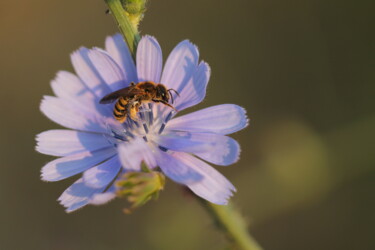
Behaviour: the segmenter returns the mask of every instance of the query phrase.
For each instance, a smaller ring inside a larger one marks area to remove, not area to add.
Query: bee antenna
[[[174,89],[170,89],[167,91],[171,92],[169,91],[174,91],[177,95],[178,96],[180,97],[179,93]]]
[[[178,92],[176,90],[172,89],[168,89],[168,91],[170,94],[172,101],[172,105],[174,103],[174,99],[172,94],[171,91],[173,91],[178,95],[176,96],[180,96]]]
[[[167,91],[170,93],[172,104],[174,103],[174,98],[170,91],[170,90]]]
[[[171,92],[171,91],[175,92],[178,97],[180,97],[180,94],[176,91],[178,90],[172,89],[168,89],[168,91],[172,98],[172,104],[173,102],[173,96]]]

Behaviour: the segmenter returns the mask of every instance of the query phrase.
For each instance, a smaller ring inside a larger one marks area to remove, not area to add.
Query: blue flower
[[[200,103],[204,99],[210,75],[210,69],[207,63],[200,61],[197,47],[186,40],[178,44],[168,57],[162,71],[162,51],[156,39],[150,36],[144,36],[138,44],[135,65],[127,47],[120,35],[106,38],[105,50],[81,48],[70,56],[77,75],[61,70],[51,84],[55,96],[45,96],[41,103],[41,110],[49,119],[69,129],[48,130],[36,136],[37,143],[36,150],[44,154],[60,157],[46,164],[41,171],[41,178],[46,181],[58,181],[82,173],[81,177],[63,192],[58,201],[70,212],[89,204],[103,204],[114,198],[116,189],[114,182],[122,172],[141,171],[142,160],[151,168],[159,167],[164,174],[175,182],[185,185],[197,195],[213,203],[225,205],[236,189],[229,181],[206,162],[224,166],[230,165],[238,160],[240,151],[239,143],[226,135],[239,131],[248,125],[245,109],[233,104],[217,105],[175,118],[176,112],[162,104],[144,104],[135,122],[129,119],[122,124],[115,120],[112,115],[113,105],[99,104],[99,100],[108,93],[126,87],[132,82],[151,81],[164,84],[168,88],[178,90],[180,97],[175,96],[174,107],[180,111]]]

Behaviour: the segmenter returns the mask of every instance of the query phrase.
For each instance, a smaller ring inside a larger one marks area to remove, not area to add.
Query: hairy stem
[[[213,204],[198,197],[197,198],[203,206],[209,213],[215,222],[218,227],[225,232],[229,240],[234,243],[234,249],[251,250],[260,250],[262,249],[252,236],[248,233],[246,224],[243,217],[241,215],[231,204],[225,205],[227,206]]]
[[[129,14],[125,11],[121,2],[121,0],[105,0],[106,3],[117,24],[119,29],[124,37],[130,51],[132,53],[133,59],[135,58],[137,45],[140,39],[140,36],[137,29],[137,25],[132,24],[132,23],[129,18]]]

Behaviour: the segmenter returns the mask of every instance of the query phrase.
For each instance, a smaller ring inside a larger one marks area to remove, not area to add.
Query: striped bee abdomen
[[[127,105],[128,103],[123,97],[119,98],[115,105],[113,112],[115,119],[122,123],[125,122],[125,121],[127,117]]]

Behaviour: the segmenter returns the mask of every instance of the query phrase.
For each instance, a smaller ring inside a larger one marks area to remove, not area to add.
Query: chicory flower
[[[109,93],[128,86],[132,82],[151,81],[164,84],[168,88],[174,89],[180,94],[174,98],[174,107],[180,111],[198,104],[204,99],[210,75],[210,69],[207,63],[200,61],[197,47],[187,40],[183,41],[176,46],[168,57],[163,68],[162,51],[156,39],[150,36],[145,36],[140,40],[137,50],[135,63],[122,37],[118,34],[106,39],[105,50],[81,48],[71,55],[72,62],[77,75],[61,70],[51,84],[55,96],[45,96],[41,104],[41,110],[49,119],[69,129],[50,130],[37,135],[37,151],[44,154],[60,157],[46,164],[41,171],[41,178],[46,181],[57,181],[83,173],[58,199],[68,213],[89,204],[104,204],[116,196],[116,182],[123,173],[141,171],[141,163],[145,162],[150,169],[159,169],[168,177],[174,181],[187,186],[197,195],[215,204],[225,204],[236,189],[227,179],[207,163],[225,166],[235,163],[239,159],[240,148],[238,143],[228,135],[247,127],[248,121],[245,110],[241,107],[233,104],[224,104],[210,107],[186,115],[176,116],[177,112],[161,104],[153,103],[142,104],[137,121],[129,119],[124,123],[120,123],[113,118],[113,104],[105,105],[99,104],[99,100]]]

